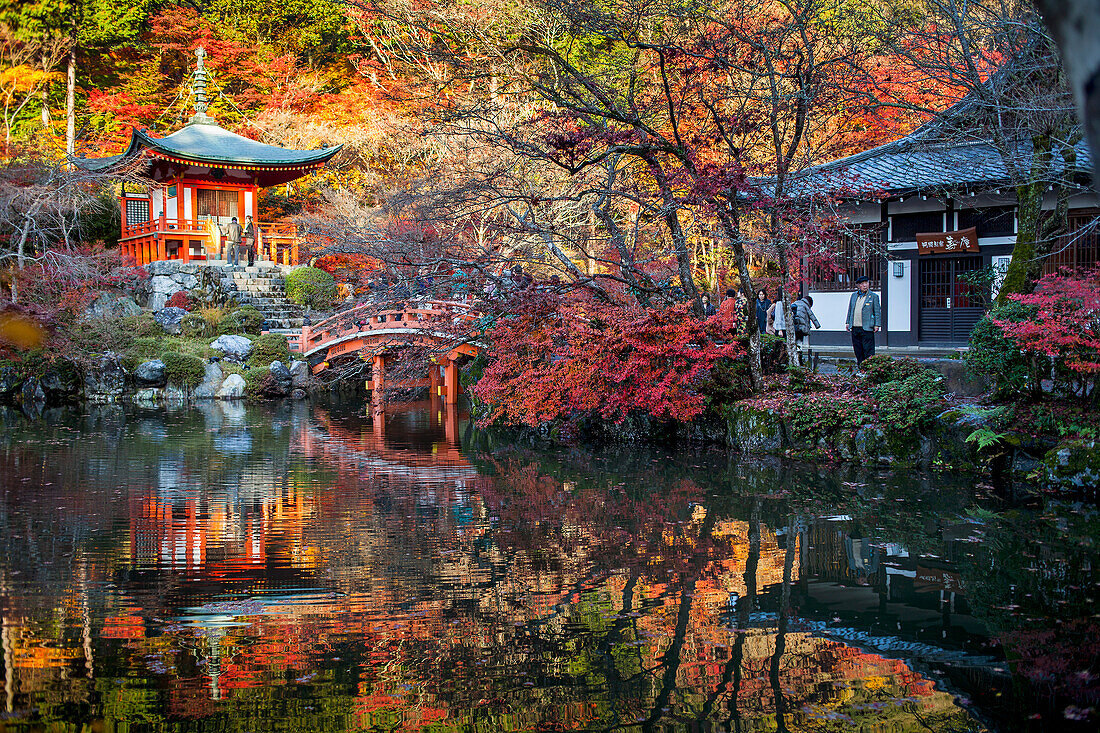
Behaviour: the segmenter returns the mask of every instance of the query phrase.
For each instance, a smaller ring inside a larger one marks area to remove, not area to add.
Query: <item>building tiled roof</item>
[[[798,195],[849,190],[856,194],[875,192],[893,194],[919,191],[931,192],[987,188],[1011,183],[1012,178],[999,152],[991,143],[983,141],[955,142],[931,141],[915,133],[896,141],[803,171],[791,180],[791,191]],[[1086,172],[1091,162],[1087,145],[1082,141],[1076,147],[1076,167]],[[1054,173],[1061,174],[1061,164],[1057,163]],[[1022,151],[1020,155],[1030,157],[1030,150]]]

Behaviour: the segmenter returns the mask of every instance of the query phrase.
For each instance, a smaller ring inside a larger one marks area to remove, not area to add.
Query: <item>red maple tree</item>
[[[631,412],[645,413],[659,419],[690,420],[704,411],[705,397],[697,388],[718,359],[743,357],[745,351],[736,343],[722,343],[730,337],[730,325],[715,317],[702,321],[693,317],[687,303],[660,310],[600,303],[582,294],[535,293],[525,297],[492,329],[488,368],[473,389],[474,396],[493,407],[486,422],[499,421],[533,426],[582,413],[622,422]]]

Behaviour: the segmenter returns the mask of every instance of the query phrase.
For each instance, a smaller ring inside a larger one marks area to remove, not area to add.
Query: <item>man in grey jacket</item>
[[[237,266],[240,264],[241,247],[241,242],[243,230],[236,217],[232,217],[231,223],[225,227],[223,233],[227,241],[227,258],[232,266]]]
[[[869,277],[863,276],[856,280],[858,289],[851,296],[846,319],[846,329],[851,332],[853,347],[858,365],[875,353],[875,333],[879,331],[881,326],[881,311],[879,295],[870,291]]]

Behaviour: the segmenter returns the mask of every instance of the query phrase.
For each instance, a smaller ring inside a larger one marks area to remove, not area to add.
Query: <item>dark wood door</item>
[[[988,294],[980,292],[980,288],[959,278],[982,268],[982,256],[957,257],[923,257],[919,259],[918,341],[927,344],[945,344],[954,345],[966,343],[976,323],[984,314]]]

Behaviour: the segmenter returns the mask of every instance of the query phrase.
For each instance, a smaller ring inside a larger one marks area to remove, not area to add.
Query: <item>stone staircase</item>
[[[259,263],[250,267],[246,266],[232,267],[227,265],[222,268],[222,283],[225,290],[241,305],[251,305],[265,315],[264,330],[287,334],[300,333],[304,320],[304,312],[301,307],[289,301],[285,296],[284,269],[278,265],[267,263]]]

